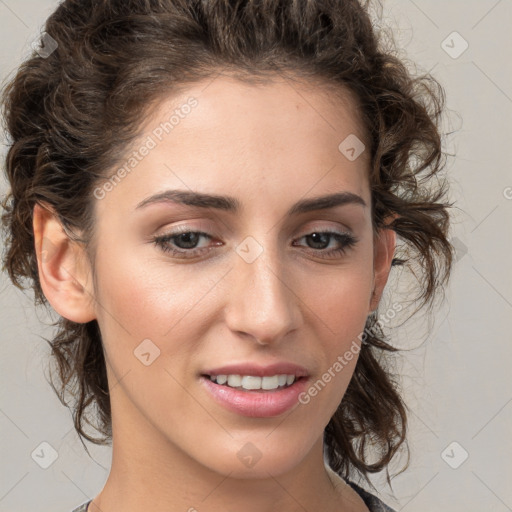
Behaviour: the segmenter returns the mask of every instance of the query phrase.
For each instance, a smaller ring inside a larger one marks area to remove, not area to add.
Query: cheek
[[[317,333],[323,332],[322,343],[324,355],[319,379],[308,389],[308,396],[304,399],[315,403],[316,412],[327,422],[335,411],[341,400],[353,375],[359,355],[361,340],[368,315],[372,288],[372,259],[360,260],[353,265],[342,268],[335,274],[308,282],[307,287],[306,303],[315,314],[311,316],[311,322],[315,322],[319,327]]]
[[[139,259],[133,254],[129,256],[118,254],[113,250],[103,254],[98,254],[96,267],[98,287],[96,291],[98,306],[98,320],[108,363],[114,374],[114,381],[130,372],[130,382],[149,382],[158,372],[158,378],[163,379],[170,376],[161,375],[161,364],[167,353],[179,351],[183,344],[178,343],[179,338],[173,335],[173,325],[186,314],[186,300],[187,288],[177,283],[166,283],[163,276],[151,276],[148,271],[150,264]],[[147,391],[143,385],[134,390],[139,394]]]
[[[119,380],[125,394],[130,399],[119,403],[129,411],[134,405],[142,415],[158,423],[167,424],[170,430],[179,429],[179,419],[170,412],[169,404],[181,411],[180,415],[201,415],[201,410],[183,394],[181,384],[191,377],[187,374],[197,349],[197,343],[201,339],[199,318],[201,310],[198,300],[204,293],[201,282],[197,283],[181,272],[167,268],[165,273],[161,270],[162,266],[140,258],[136,254],[116,260],[110,253],[107,265],[106,259],[97,264],[99,313],[98,318],[113,384]]]
[[[373,273],[371,262],[366,264],[362,261],[357,261],[349,265],[321,274],[305,276],[301,286],[302,290],[301,297],[310,310],[316,314],[318,322],[322,322],[326,327],[328,332],[340,342],[357,335],[364,326],[369,310],[372,289]]]
[[[188,270],[177,266],[166,266],[162,261],[149,259],[133,250],[131,255],[116,258],[114,253],[110,253],[103,260],[99,259],[97,269],[99,288],[97,295],[101,306],[99,312],[106,325],[114,323],[115,330],[124,329],[134,340],[150,337],[163,338],[177,328],[182,329],[189,314],[193,310],[201,309],[200,299],[213,279],[203,278],[200,272],[193,272],[192,266],[188,266]]]

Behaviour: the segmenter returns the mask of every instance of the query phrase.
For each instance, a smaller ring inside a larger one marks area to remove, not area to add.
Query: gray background
[[[512,42],[511,38],[512,4],[510,0],[449,1],[396,0],[384,2],[386,14],[404,55],[416,63],[419,72],[430,71],[445,87],[448,105],[455,113],[446,124],[446,131],[456,131],[446,139],[446,150],[456,155],[447,161],[453,197],[459,209],[454,211],[452,239],[459,253],[445,302],[439,307],[431,324],[419,318],[391,332],[396,345],[411,348],[398,358],[406,400],[409,406],[411,463],[409,469],[393,480],[394,497],[385,485],[382,474],[373,478],[387,504],[401,511],[494,512],[512,511],[512,390],[510,372],[512,338],[508,324],[512,311],[512,275],[510,268],[512,221],[512,175],[510,168],[512,109]],[[93,460],[87,456],[74,431],[69,411],[62,406],[44,378],[49,346],[40,337],[52,335],[44,309],[34,310],[31,298],[13,287],[4,274],[0,275],[1,374],[2,378],[0,408],[2,475],[0,486],[0,511],[68,512],[74,507],[99,493],[108,475],[110,448],[88,444]],[[58,3],[50,0],[0,0],[0,73],[4,79],[27,54],[45,19]],[[56,450],[57,459],[45,470],[35,461],[44,441]],[[393,280],[387,287],[389,300],[397,300],[393,290]],[[454,59],[466,40],[469,47]],[[2,181],[1,190],[4,194],[7,186]],[[5,139],[0,154],[5,156]]]

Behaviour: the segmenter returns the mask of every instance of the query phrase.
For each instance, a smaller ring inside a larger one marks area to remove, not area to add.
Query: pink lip
[[[298,403],[298,397],[306,388],[309,374],[306,368],[290,362],[279,362],[267,365],[261,365],[250,363],[230,364],[204,371],[200,377],[200,382],[216,402],[233,412],[250,417],[271,417],[280,415],[290,409]],[[218,384],[212,381],[208,376],[229,375],[248,375],[261,377],[286,374],[286,375],[294,375],[297,379],[290,387],[273,390],[241,390]]]
[[[233,412],[249,417],[273,417],[282,414],[298,404],[298,397],[307,388],[309,379],[303,377],[296,381],[289,387],[276,390],[247,390],[243,391],[224,385],[220,385],[210,380],[211,379],[203,374],[200,378],[201,383],[216,402]],[[250,372],[228,372],[231,374],[256,375],[252,369]],[[277,372],[274,369],[274,373],[267,373],[266,375],[284,374],[285,373],[291,374],[294,372],[287,372],[283,371]],[[261,371],[267,371],[267,369]]]
[[[277,375],[281,374],[294,375],[297,377],[306,377],[309,375],[307,370],[303,367],[292,363],[284,362],[263,366],[250,363],[234,364],[224,366],[202,372],[205,375],[243,375],[260,376],[260,377]]]

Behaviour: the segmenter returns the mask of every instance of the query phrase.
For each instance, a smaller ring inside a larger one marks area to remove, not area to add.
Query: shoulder
[[[396,512],[389,507],[377,497],[362,488],[350,481],[346,480],[347,484],[349,484],[359,495],[363,500],[365,504],[371,512]]]
[[[77,507],[70,512],[86,512],[89,504],[92,500],[88,500]]]

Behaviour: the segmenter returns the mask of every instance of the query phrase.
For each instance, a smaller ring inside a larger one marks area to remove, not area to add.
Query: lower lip
[[[304,392],[307,386],[308,378],[301,378],[288,387],[283,389],[264,391],[244,391],[215,383],[209,377],[201,376],[200,380],[207,390],[217,402],[230,411],[249,417],[271,417],[278,416],[289,410],[297,404],[299,395]]]

